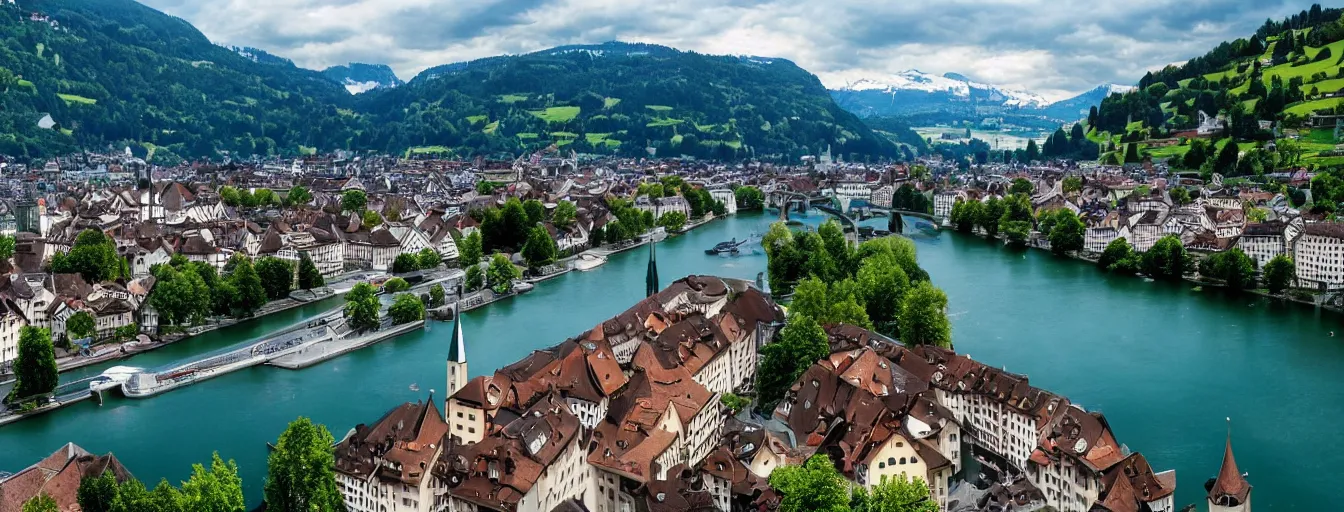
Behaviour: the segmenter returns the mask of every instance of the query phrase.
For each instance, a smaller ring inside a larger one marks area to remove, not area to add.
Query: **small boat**
[[[416,383],[412,383],[409,387],[410,391],[419,391],[419,387]]]
[[[533,284],[521,281],[513,283],[512,291],[517,294],[522,294],[531,291],[535,287]]]
[[[728,252],[736,252],[741,244],[734,237],[732,240],[718,243],[712,248],[705,251],[706,255],[715,255]]]
[[[601,266],[607,262],[606,258],[604,257],[588,253],[581,254],[573,261],[572,266],[575,270],[584,271],[589,271]]]

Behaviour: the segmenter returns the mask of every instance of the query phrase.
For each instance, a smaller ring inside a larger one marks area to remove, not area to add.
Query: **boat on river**
[[[572,267],[576,270],[583,271],[587,271],[595,269],[603,265],[607,262],[607,258],[589,253],[580,254],[573,262]]]
[[[737,255],[743,252],[750,251],[754,247],[750,244],[754,241],[759,242],[760,237],[753,235],[743,240],[739,241],[734,238],[732,240],[716,244],[713,248],[704,250],[707,255],[717,255],[724,254]]]

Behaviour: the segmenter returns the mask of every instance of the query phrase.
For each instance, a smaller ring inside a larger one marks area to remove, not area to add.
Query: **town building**
[[[359,425],[335,447],[335,470],[338,487],[350,512],[420,512],[434,510],[437,489],[432,486],[431,467],[444,449],[442,443],[448,428],[431,397],[429,401],[403,404],[392,410],[372,426]]]
[[[1301,233],[1293,247],[1293,253],[1296,270],[1296,275],[1299,285],[1306,287],[1317,288],[1324,291],[1332,291],[1344,288],[1344,223],[1322,222],[1304,225]]]

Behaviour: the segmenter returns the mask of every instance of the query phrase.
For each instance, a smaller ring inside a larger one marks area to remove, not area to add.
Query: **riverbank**
[[[298,370],[310,367],[340,356],[410,332],[425,327],[426,320],[420,320],[395,326],[352,338],[346,338],[321,341],[295,352],[289,353],[266,362],[266,365],[292,370]]]

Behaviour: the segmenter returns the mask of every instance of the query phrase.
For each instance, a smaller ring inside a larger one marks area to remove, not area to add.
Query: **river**
[[[1054,257],[1041,251],[1013,251],[974,237],[944,232],[939,238],[918,240],[921,263],[949,296],[956,348],[983,362],[1029,375],[1033,384],[1064,395],[1091,410],[1104,411],[1120,441],[1145,454],[1156,468],[1178,470],[1177,506],[1202,501],[1204,480],[1218,471],[1227,417],[1231,417],[1238,463],[1255,487],[1256,508],[1320,510],[1335,500],[1327,494],[1344,456],[1328,450],[1304,457],[1331,426],[1344,423],[1344,327],[1338,315],[1252,297],[1228,297],[1220,292],[1099,274],[1090,264]],[[189,475],[191,463],[208,462],[212,450],[238,461],[249,505],[259,503],[266,464],[266,445],[300,414],[327,425],[338,438],[357,423],[371,423],[398,403],[427,398],[431,389],[443,390],[450,323],[432,323],[427,328],[298,372],[257,366],[143,401],[112,396],[103,406],[87,402],[0,428],[0,469],[18,471],[70,440],[95,453],[114,452],[135,475],[152,486],[162,476],[177,484]],[[611,257],[606,265],[590,272],[574,272],[538,285],[534,292],[464,314],[464,332],[472,376],[483,374],[596,325],[642,298],[648,249],[641,248]],[[772,216],[747,213],[712,223],[657,245],[661,284],[692,273],[751,279],[765,269],[765,255],[707,256],[702,251],[718,242],[764,232]],[[205,335],[116,364],[154,366],[256,337],[331,307],[335,302],[323,302]],[[814,224],[822,217],[814,213],[803,221]]]

